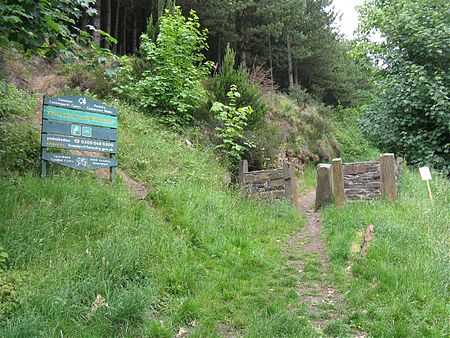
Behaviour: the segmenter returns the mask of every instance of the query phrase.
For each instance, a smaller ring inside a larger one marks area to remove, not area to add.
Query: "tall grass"
[[[323,219],[331,257],[335,267],[340,276],[345,275],[344,269],[350,265],[353,276],[348,280],[348,299],[351,305],[349,319],[367,330],[373,337],[445,337],[449,335],[450,297],[449,286],[450,264],[450,184],[447,179],[437,176],[432,182],[434,201],[428,200],[425,183],[421,182],[417,173],[407,171],[403,174],[399,200],[394,203],[382,202],[372,202],[350,203],[344,209],[328,208],[323,215]],[[352,252],[351,247],[360,243],[359,233],[371,223],[375,226],[375,238],[369,250],[367,258],[360,259]]]
[[[223,180],[224,171],[209,150],[189,147],[182,138],[162,128],[152,119],[116,102],[120,109],[120,166],[133,176],[147,183],[152,192],[146,201],[135,201],[120,181],[114,187],[103,183],[89,174],[57,169],[50,178],[43,180],[32,175],[0,178],[0,245],[9,257],[1,275],[0,337],[174,337],[181,327],[188,329],[191,337],[217,337],[223,330],[253,337],[314,337],[314,332],[294,290],[296,280],[291,277],[280,248],[289,233],[302,226],[302,220],[294,209],[285,202],[272,204],[242,199],[237,192],[225,187]]]

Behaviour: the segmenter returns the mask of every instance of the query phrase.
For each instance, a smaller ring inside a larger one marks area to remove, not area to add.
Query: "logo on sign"
[[[71,135],[76,136],[81,136],[82,132],[82,129],[80,125],[71,125]]]
[[[91,127],[83,126],[82,129],[82,136],[84,137],[88,137],[88,138],[92,137],[92,129]]]
[[[82,97],[80,98],[79,99],[79,103],[82,105],[86,105],[87,101],[86,98]]]

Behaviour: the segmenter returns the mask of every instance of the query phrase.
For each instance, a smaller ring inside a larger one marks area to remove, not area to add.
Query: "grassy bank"
[[[180,329],[189,331],[191,337],[212,337],[235,333],[250,337],[306,337],[315,335],[294,290],[296,280],[290,277],[280,247],[290,233],[302,226],[302,221],[295,210],[286,203],[269,204],[244,199],[223,184],[224,171],[209,150],[187,146],[185,139],[166,130],[150,118],[116,102],[120,109],[120,162],[123,169],[149,186],[152,192],[146,201],[135,201],[121,181],[112,187],[89,174],[60,169],[53,170],[52,177],[44,180],[37,178],[33,168],[24,176],[10,174],[0,179],[0,211],[1,281],[0,337],[173,337]]]
[[[350,304],[349,320],[363,327],[374,337],[444,337],[449,335],[450,297],[449,291],[450,261],[449,249],[450,245],[450,185],[447,179],[436,177],[432,182],[435,200],[432,202],[428,200],[425,183],[421,182],[418,174],[406,171],[402,179],[400,198],[396,203],[378,202],[368,202],[350,203],[343,209],[327,208],[323,215],[323,221],[332,261],[344,288],[348,291],[347,298]],[[375,227],[375,238],[371,245],[367,258],[359,259],[352,252],[352,247],[361,243],[360,234],[371,222]],[[345,269],[351,265],[352,278],[348,277]]]

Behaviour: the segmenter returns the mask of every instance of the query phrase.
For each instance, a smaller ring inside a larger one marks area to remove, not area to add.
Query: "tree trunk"
[[[133,54],[136,52],[137,48],[137,14],[136,16],[137,9],[134,7],[135,3],[136,2],[132,1],[131,4],[133,12],[133,17],[132,36],[132,52]]]
[[[219,33],[218,37],[217,54],[217,64],[220,66],[222,63],[222,39]]]
[[[123,14],[123,18],[122,37],[122,53],[124,56],[127,52],[127,9],[128,8],[124,7]]]
[[[114,30],[114,36],[117,40],[117,42],[114,46],[114,51],[117,55],[119,52],[119,46],[120,42],[119,33],[120,12],[120,0],[117,0],[115,13]]]
[[[270,69],[271,87],[273,93],[274,91],[274,83],[273,66],[273,60],[272,47],[271,36],[269,33],[268,45],[269,43],[269,65]]]
[[[241,56],[241,67],[242,65],[245,70],[247,67],[247,55],[246,51],[242,51]]]
[[[157,25],[159,18],[159,1],[157,0],[153,0],[152,3],[152,7],[153,25],[155,26]]]
[[[88,17],[85,11],[83,11],[83,13],[81,17],[80,25],[80,29],[83,31],[86,31],[86,27],[88,24]]]
[[[288,33],[287,38],[287,45],[288,63],[288,71],[289,85],[289,89],[292,89],[294,86],[294,78],[293,67],[292,56],[291,43],[290,38]]]
[[[105,14],[105,32],[111,35],[112,34],[111,27],[111,16],[112,12],[111,7],[111,0],[106,0],[104,8]],[[105,42],[105,47],[109,49],[112,48],[107,40]]]
[[[96,30],[93,35],[94,40],[98,46],[100,46],[101,38],[99,33],[100,32],[96,31],[101,29],[101,1],[99,0],[97,0],[95,3],[96,14],[93,20],[93,26],[94,26]]]

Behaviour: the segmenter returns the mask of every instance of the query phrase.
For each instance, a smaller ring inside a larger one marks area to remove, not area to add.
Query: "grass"
[[[0,256],[9,255],[5,263],[0,265],[0,337],[173,337],[182,327],[190,332],[190,337],[218,337],[224,332],[232,332],[248,337],[312,337],[316,336],[294,290],[296,281],[291,277],[280,248],[289,234],[302,226],[303,221],[295,210],[286,202],[270,204],[243,199],[223,183],[224,171],[210,150],[186,146],[184,139],[164,129],[154,120],[116,102],[120,110],[120,166],[134,177],[147,183],[152,192],[146,201],[135,201],[120,180],[114,187],[104,183],[89,174],[54,168],[50,178],[43,180],[36,177],[31,170],[26,176],[10,175],[0,179]]]
[[[303,173],[304,174],[299,177],[299,193],[304,194],[310,191],[315,189],[316,185],[316,168],[314,165],[310,164],[304,167]]]
[[[402,180],[399,201],[392,203],[382,201],[350,203],[342,209],[330,208],[326,209],[323,215],[323,222],[329,246],[329,252],[338,277],[347,295],[350,307],[347,319],[357,326],[364,328],[372,337],[449,337],[450,298],[449,287],[450,265],[450,185],[447,179],[436,176],[432,182],[435,200],[432,202],[428,200],[426,187],[416,172],[405,171]],[[359,258],[352,254],[351,246],[360,244],[360,234],[370,222],[375,225],[375,238],[371,245],[367,258]],[[351,278],[345,271],[351,265]]]

